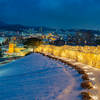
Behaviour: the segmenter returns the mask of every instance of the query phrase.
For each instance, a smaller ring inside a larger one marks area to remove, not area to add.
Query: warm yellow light
[[[53,55],[56,56],[62,57],[65,58],[73,59],[74,60],[82,63],[85,64],[95,67],[100,68],[100,46],[95,47],[93,46],[83,46],[85,47],[79,46],[70,46],[66,45],[59,47],[60,46],[46,45],[43,45],[39,46],[39,47],[35,49],[35,51],[48,53]]]

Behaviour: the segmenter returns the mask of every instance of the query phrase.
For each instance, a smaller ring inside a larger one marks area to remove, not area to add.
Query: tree
[[[82,32],[80,31],[76,32],[75,36],[75,40],[77,45],[93,45],[94,43],[93,39],[94,41],[94,36],[92,32],[89,30],[88,31]]]
[[[25,47],[30,48],[28,47],[33,48],[34,48],[42,44],[43,43],[41,39],[37,38],[31,38],[27,39],[24,43]]]
[[[97,45],[100,45],[100,39],[99,39],[95,41],[96,46]]]
[[[0,47],[0,57],[4,56],[2,54],[2,49]]]

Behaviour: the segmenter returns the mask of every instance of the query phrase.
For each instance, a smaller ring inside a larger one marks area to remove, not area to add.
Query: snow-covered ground
[[[32,54],[25,57],[8,64],[0,67],[0,100],[81,100],[80,93],[82,90],[82,88],[80,87],[81,81],[82,83],[81,75],[76,71],[70,67],[69,67],[58,61],[53,60],[47,57],[43,56],[39,54]]]
[[[86,89],[82,91],[84,92],[85,91],[90,93],[90,95],[92,98],[92,100],[100,100],[100,69],[98,68],[93,67],[88,65],[83,64],[79,62],[77,62],[71,59],[60,57],[51,55],[52,54],[48,54],[44,53],[45,55],[49,55],[52,57],[59,59],[61,59],[69,63],[70,61],[71,65],[76,66],[79,68],[83,69],[88,76],[89,77],[89,81],[93,84],[93,89]]]
[[[92,90],[88,90],[91,92],[93,100],[100,100],[100,69],[89,66],[83,66],[84,69],[88,75],[90,80],[91,80],[94,86],[94,89]]]

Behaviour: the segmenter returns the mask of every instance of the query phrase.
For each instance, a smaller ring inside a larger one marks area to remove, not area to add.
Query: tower
[[[9,48],[8,52],[10,53],[14,53],[15,52],[16,42],[15,44],[16,37],[13,37],[11,42],[9,44]]]
[[[17,44],[12,43],[9,43],[9,53],[14,53],[16,45]]]

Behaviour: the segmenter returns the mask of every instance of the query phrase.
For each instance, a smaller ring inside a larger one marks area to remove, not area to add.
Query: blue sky
[[[0,0],[0,20],[9,23],[17,24],[34,25],[41,25],[53,27],[71,28],[86,28],[99,29],[100,27],[100,0]]]

